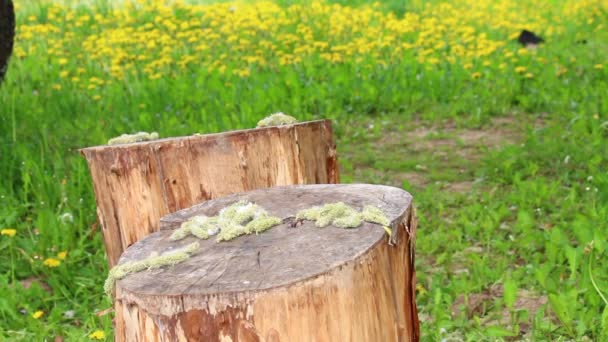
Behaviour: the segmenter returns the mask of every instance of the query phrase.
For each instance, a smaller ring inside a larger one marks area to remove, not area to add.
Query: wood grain
[[[243,236],[228,242],[217,243],[213,240],[201,240],[201,249],[188,260],[175,266],[133,274],[119,281],[116,290],[116,340],[141,341],[147,340],[228,341],[414,341],[418,339],[418,321],[414,297],[415,281],[413,258],[416,221],[412,207],[412,198],[407,192],[393,187],[360,184],[356,185],[311,185],[278,187],[237,194],[212,200],[164,217],[161,221],[162,230],[131,246],[120,259],[120,263],[142,259],[154,252],[168,251],[195,241],[194,236],[174,243],[168,239],[173,229],[186,219],[197,214],[214,215],[223,207],[241,199],[252,201],[264,207],[270,214],[284,218],[292,216],[299,210],[310,206],[342,201],[358,209],[366,205],[377,205],[387,214],[395,231],[400,231],[401,237],[393,247],[389,245],[383,229],[378,225],[366,223],[356,229],[342,229],[334,227],[317,228],[310,221],[294,228],[285,223],[259,235]]]
[[[91,147],[80,150],[88,161],[96,196],[98,217],[103,229],[104,240],[110,266],[114,266],[121,254],[128,246],[159,229],[159,220],[162,216],[203,201],[238,192],[280,185],[335,183],[339,182],[336,151],[330,120],[321,120],[290,125],[166,139],[131,144]]]

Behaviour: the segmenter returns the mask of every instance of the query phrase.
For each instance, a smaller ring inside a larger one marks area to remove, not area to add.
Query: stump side
[[[92,147],[81,150],[89,165],[96,197],[98,217],[103,229],[104,241],[110,266],[114,266],[123,251],[129,246],[159,229],[159,219],[164,215],[203,201],[234,193],[279,185],[330,183],[339,183],[339,178],[335,145],[330,120],[321,120],[290,125],[166,139],[129,144]]]
[[[207,296],[149,297],[144,304],[136,299],[137,295],[118,292],[115,304],[116,314],[116,341],[230,341],[236,342],[271,341],[305,342],[311,341],[419,341],[419,324],[415,302],[415,275],[413,259],[414,240],[410,239],[402,239],[395,247],[380,241],[363,255],[326,273],[289,286],[260,291]],[[411,237],[416,228],[415,217],[411,214],[399,227],[403,233]],[[151,301],[158,308],[169,305],[178,310],[171,313],[149,310]],[[201,308],[203,301],[207,305]]]
[[[254,291],[289,285],[326,272],[357,258],[381,241],[387,241],[386,233],[380,225],[364,222],[359,228],[343,229],[330,226],[318,229],[312,221],[305,221],[293,229],[287,222],[258,235],[247,235],[219,243],[215,239],[201,240],[192,236],[180,241],[170,241],[171,230],[156,232],[128,248],[120,260],[120,264],[143,259],[155,252],[161,254],[198,241],[201,249],[185,261],[172,267],[134,274],[118,282],[121,288],[128,292],[137,293],[139,297],[152,296],[213,295],[234,292]],[[310,185],[277,187],[236,194],[208,201],[190,208],[163,217],[163,226],[168,221],[175,229],[184,221],[195,215],[213,216],[223,208],[240,200],[246,200],[261,206],[271,215],[283,219],[291,217],[300,210],[327,203],[342,201],[360,210],[366,205],[376,206],[384,212],[395,228],[409,215],[412,197],[406,192],[395,187],[361,184],[341,185]]]
[[[193,215],[202,214],[213,215],[221,208],[243,198],[254,201],[268,210],[270,214],[285,217],[310,206],[341,200],[359,209],[364,205],[377,205],[384,211],[392,222],[393,230],[401,235],[395,246],[389,246],[383,229],[379,225],[367,224],[350,230],[333,227],[318,228],[309,222],[295,229],[283,224],[259,235],[243,236],[228,242],[201,240],[201,251],[182,263],[171,267],[131,275],[116,284],[117,340],[134,340],[143,336],[148,340],[222,341],[225,337],[235,341],[415,341],[418,337],[418,321],[415,303],[414,243],[416,224],[411,195],[395,187],[361,185],[314,185],[281,187],[259,190],[212,200],[167,216],[163,220],[166,229],[156,233],[131,246],[119,262],[135,261],[147,256],[153,251],[162,252],[194,241],[194,237],[178,242],[167,241],[171,227]]]

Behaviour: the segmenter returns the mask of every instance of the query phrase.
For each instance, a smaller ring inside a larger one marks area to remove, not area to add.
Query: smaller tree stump
[[[109,265],[114,266],[124,249],[142,238],[159,229],[159,220],[162,216],[206,200],[234,193],[280,185],[339,183],[336,151],[330,120],[319,120],[287,125],[226,132],[214,134],[188,136],[117,145],[106,145],[81,149],[88,162],[96,196],[98,218],[101,224]]]
[[[420,338],[415,300],[414,242],[417,222],[412,205],[412,198],[407,192],[391,186],[362,185],[306,185],[277,187],[232,195],[212,200],[166,216],[161,221],[161,230],[134,244],[121,256],[120,263],[140,260],[156,252],[160,253],[198,241],[201,248],[188,259],[178,264],[132,274],[117,282],[115,295],[116,325],[116,341],[265,341],[270,342],[331,341],[416,341]],[[246,200],[261,206],[271,215],[284,219],[284,223],[258,235],[246,235],[227,242],[216,242],[214,238],[203,241],[191,236],[179,241],[169,241],[170,234],[190,217],[198,215],[214,216],[222,209],[239,200]],[[295,226],[285,220],[305,208],[340,201],[360,211],[365,205],[378,206],[390,220],[394,245],[389,245],[388,236],[380,225],[365,222],[357,228],[345,229],[330,226],[318,229],[312,221],[305,221]]]

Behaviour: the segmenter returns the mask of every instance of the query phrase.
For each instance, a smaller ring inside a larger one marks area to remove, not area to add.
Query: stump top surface
[[[262,290],[289,285],[327,272],[364,254],[377,243],[386,241],[384,229],[378,225],[365,222],[357,228],[345,229],[332,226],[317,228],[313,222],[307,221],[295,228],[282,224],[258,235],[246,235],[227,242],[216,242],[214,237],[208,240],[201,240],[192,236],[179,241],[170,241],[169,236],[182,222],[195,215],[215,215],[223,208],[239,200],[247,200],[264,207],[269,214],[283,218],[294,216],[297,211],[314,206],[341,201],[360,210],[366,205],[378,206],[391,221],[394,228],[407,215],[412,199],[410,194],[400,189],[388,186],[360,184],[342,185],[306,185],[277,187],[236,194],[208,201],[161,218],[161,230],[130,246],[121,257],[119,263],[140,260],[155,252],[161,253],[199,241],[200,249],[187,260],[177,265],[131,274],[117,283],[121,290],[137,295],[167,296],[192,295],[209,295]]]
[[[237,139],[248,134],[254,134],[252,133],[262,134],[269,131],[277,131],[293,129],[294,127],[305,126],[319,126],[331,124],[331,120],[325,119],[319,120],[305,121],[288,124],[264,127],[255,127],[221,132],[201,134],[196,133],[188,136],[170,137],[143,141],[110,145],[107,144],[82,148],[80,151],[85,154],[96,152],[110,151],[117,149],[126,149],[138,147],[156,146],[171,143],[176,143],[191,141],[205,141],[217,144],[222,144],[222,140],[232,138]]]

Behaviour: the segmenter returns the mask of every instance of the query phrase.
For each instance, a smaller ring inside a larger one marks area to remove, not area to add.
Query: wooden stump
[[[158,230],[159,220],[163,215],[185,208],[202,201],[234,193],[279,185],[339,183],[336,152],[330,120],[321,120],[290,125],[166,139],[137,143],[86,148],[81,151],[88,161],[96,196],[98,217],[103,229],[104,241],[110,266],[114,266],[124,249],[147,235]]]
[[[296,341],[417,341],[420,337],[415,299],[414,242],[417,221],[412,206],[412,198],[407,192],[393,187],[372,185],[306,185],[278,187],[233,195],[209,201],[164,217],[161,222],[161,230],[128,248],[119,263],[139,260],[156,251],[161,253],[199,240],[201,249],[185,261],[179,264],[133,274],[116,282],[116,341]],[[378,206],[390,220],[396,242],[390,246],[384,228],[376,224],[364,223],[359,228],[345,229],[334,227],[318,228],[309,220],[294,228],[287,222],[258,235],[242,236],[230,241],[200,240],[192,236],[180,241],[169,241],[169,235],[187,218],[197,215],[216,215],[219,210],[239,200],[248,200],[265,208],[272,215],[287,219],[303,208],[341,201],[359,210],[365,205]]]

